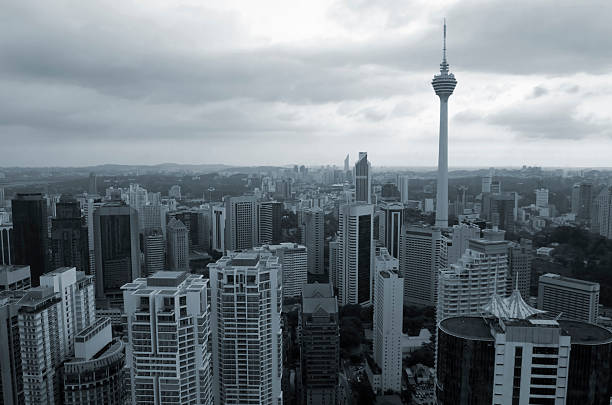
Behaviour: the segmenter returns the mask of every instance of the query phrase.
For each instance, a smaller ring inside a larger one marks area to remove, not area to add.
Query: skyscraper
[[[264,201],[258,203],[257,207],[258,219],[258,236],[259,238],[258,245],[269,244],[277,244],[281,242],[281,227],[282,203],[275,201]]]
[[[305,399],[303,403],[307,405],[336,405],[340,361],[338,305],[330,284],[315,284],[305,284],[302,294],[302,307],[299,315],[300,333],[300,353],[303,390]]]
[[[126,346],[120,338],[112,339],[111,323],[109,318],[99,318],[96,322],[79,332],[75,337],[74,354],[63,366],[64,405],[97,404],[124,405],[126,396],[125,377],[125,352]]]
[[[225,249],[230,250],[234,250],[249,249],[257,245],[258,240],[257,207],[257,202],[255,197],[251,196],[243,196],[239,197],[224,197],[226,218],[225,233]]]
[[[540,188],[535,190],[536,198],[536,206],[539,207],[544,208],[548,207],[549,194],[549,190],[544,188]]]
[[[385,223],[384,228],[385,233],[384,244],[387,248],[389,253],[395,258],[399,258],[399,242],[401,233],[401,229],[403,221],[403,212],[404,206],[400,203],[388,203],[382,206],[382,210],[384,214],[384,219]]]
[[[122,287],[127,318],[130,357],[128,361],[131,377],[131,393],[133,404],[154,405],[173,403],[205,405],[212,405],[212,396],[211,355],[209,349],[210,330],[209,323],[210,306],[207,291],[209,282],[200,275],[192,275],[185,272],[161,271],[147,278],[138,278]]]
[[[298,226],[300,227],[302,244],[306,246],[308,250],[308,272],[312,274],[324,274],[324,211],[320,208],[311,208],[302,210],[298,214]]]
[[[279,258],[268,254],[251,252],[229,254],[213,264],[209,264],[212,308],[211,313],[212,346],[214,370],[214,384],[215,405],[241,404],[265,405],[282,403],[281,379],[283,370],[282,363],[282,334],[280,317],[282,305],[282,288]]]
[[[225,206],[217,205],[213,205],[211,208],[212,213],[211,240],[211,246],[213,250],[221,253],[225,253],[225,227],[226,221]]]
[[[96,271],[95,278],[97,306],[101,308],[123,308],[123,303],[120,288],[140,276],[140,259],[138,218],[136,210],[122,202],[115,201],[104,204],[96,209],[93,216],[94,228]]]
[[[453,74],[449,72],[449,65],[446,59],[446,23],[444,23],[444,35],[443,58],[440,67],[440,74],[434,76],[432,84],[436,94],[440,99],[440,124],[438,166],[437,190],[436,201],[436,226],[444,228],[448,227],[448,99],[453,92],[457,83]]]
[[[96,195],[98,194],[98,190],[97,179],[96,173],[92,172],[89,175],[89,179],[88,194],[92,195]]]
[[[435,306],[437,301],[437,284],[439,271],[447,267],[448,263],[447,255],[448,239],[442,234],[440,229],[436,227],[405,226],[402,230],[400,245],[400,273],[404,281],[404,302],[412,304],[430,306]]]
[[[400,202],[404,204],[408,203],[409,199],[409,176],[407,175],[398,175],[397,178],[397,188],[399,189],[400,193]]]
[[[339,217],[339,261],[337,279],[338,296],[340,305],[355,304],[368,304],[372,302],[373,279],[374,273],[373,268],[375,243],[373,237],[373,205],[360,203],[341,205]]]
[[[0,223],[0,264],[7,265],[14,264],[13,229],[12,223],[8,223],[4,224]]]
[[[372,202],[371,193],[371,165],[367,158],[367,152],[359,152],[359,158],[355,165],[355,201],[369,204]]]
[[[32,282],[32,286],[38,286],[40,276],[47,271],[48,224],[47,203],[42,194],[38,193],[26,194],[19,193],[12,201],[14,264],[30,265]]]
[[[59,202],[56,205],[56,217],[52,219],[51,243],[53,268],[64,267],[76,267],[78,271],[84,271],[89,272],[88,239],[87,228],[83,224],[79,203],[72,196],[62,195]]]
[[[149,276],[152,275],[158,271],[162,271],[166,268],[165,241],[161,229],[150,229],[143,237],[144,260],[145,262],[144,268],[145,276]]]
[[[275,245],[266,245],[252,249],[256,252],[266,252],[278,257],[282,268],[282,290],[283,298],[288,297],[300,297],[302,294],[302,288],[307,283],[308,263],[308,254],[306,246],[288,242]]]
[[[470,239],[480,239],[480,228],[473,224],[469,224],[461,223],[452,227],[450,236],[451,242],[448,247],[448,265],[455,264],[467,249]]]
[[[167,226],[167,259],[169,270],[178,271],[185,271],[189,269],[189,234],[185,225],[179,220],[175,218],[171,218]]]
[[[600,288],[599,283],[582,280],[561,276],[557,274],[548,273],[539,277],[538,292],[538,308],[563,318],[576,320],[593,323],[598,323]]]
[[[530,297],[532,260],[532,240],[521,238],[519,243],[513,242],[508,242],[508,282],[507,284],[508,290],[509,295],[513,289],[518,288],[523,297]]]
[[[401,392],[402,368],[402,350],[401,346],[403,314],[403,281],[398,272],[398,261],[390,256],[386,249],[382,248],[377,256],[377,262],[393,263],[391,266],[387,265],[377,266],[375,278],[375,292],[373,322],[373,356],[376,363],[381,368],[381,390],[385,392],[390,390],[397,393]]]
[[[580,223],[589,224],[591,219],[592,195],[592,184],[584,182],[576,184],[572,187],[571,206],[572,213],[576,213],[576,220]]]

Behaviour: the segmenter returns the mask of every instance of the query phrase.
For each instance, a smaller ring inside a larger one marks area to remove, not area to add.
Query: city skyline
[[[431,6],[423,2],[344,3],[323,1],[297,7],[271,1],[252,6],[230,2],[204,5],[158,2],[116,4],[101,2],[74,5],[28,2],[8,5],[0,48],[8,56],[0,67],[0,79],[7,90],[0,100],[4,166],[74,166],[103,163],[150,164],[171,160],[180,163],[207,163],[221,155],[229,165],[289,164],[295,161],[340,165],[347,148],[368,151],[374,166],[434,166],[436,162],[436,103],[429,87],[432,67],[439,63],[439,40],[444,16],[449,23],[449,57],[462,82],[449,113],[449,125],[453,128],[449,143],[449,167],[517,165],[595,167],[609,164],[611,126],[604,107],[610,99],[612,59],[597,44],[610,36],[604,2],[555,3],[553,8],[546,4],[452,1]],[[166,150],[181,151],[170,160]],[[38,28],[33,32],[23,30],[30,25]],[[239,147],[248,141],[250,148]]]

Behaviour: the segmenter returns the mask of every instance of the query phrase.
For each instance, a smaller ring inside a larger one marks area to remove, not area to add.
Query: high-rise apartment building
[[[282,334],[280,317],[282,305],[282,287],[279,258],[268,254],[252,252],[234,252],[209,265],[211,292],[211,318],[214,388],[215,404],[222,405],[256,404],[277,405],[282,403],[281,379],[283,370],[282,361]]]
[[[109,318],[100,318],[95,322],[75,335],[74,354],[63,366],[63,392],[65,405],[97,404],[120,405],[125,405],[127,396],[125,380],[125,344],[121,339],[112,339],[111,323]]]
[[[340,353],[339,342],[339,318],[338,305],[330,284],[322,284],[317,283],[304,285],[302,296],[302,305],[299,317],[301,373],[304,396],[304,405],[336,405],[339,380]]]
[[[385,222],[384,227],[385,236],[384,237],[384,245],[393,257],[398,258],[399,256],[399,242],[401,234],[401,229],[403,221],[403,211],[404,207],[402,203],[388,203],[382,206],[382,210]]]
[[[392,257],[385,248],[377,249],[376,262],[376,270],[374,292],[373,337],[373,354],[374,360],[381,370],[381,380],[380,387],[383,392],[391,391],[401,393],[402,367],[402,347],[403,295],[404,283],[398,272],[399,264],[398,260]]]
[[[324,274],[324,225],[325,221],[324,216],[324,211],[320,208],[309,208],[298,211],[298,223],[301,233],[301,238],[302,244],[306,246],[308,250],[308,272],[312,274]]]
[[[338,288],[338,279],[340,267],[340,244],[339,240],[329,241],[329,276],[330,282],[334,288]]]
[[[239,197],[224,197],[226,218],[225,233],[225,248],[228,250],[235,250],[250,249],[257,245],[258,240],[257,207],[257,201],[255,197],[251,196],[243,196]]]
[[[561,276],[557,274],[547,273],[539,277],[538,294],[538,308],[559,316],[563,319],[572,319],[595,324],[598,320],[600,288],[599,283],[587,281]]]
[[[355,175],[355,201],[370,204],[372,201],[371,191],[372,193],[371,176],[371,165],[367,158],[367,152],[359,152],[359,158],[354,167]]]
[[[371,304],[373,287],[375,243],[373,236],[373,205],[361,203],[354,203],[341,206],[339,216],[339,262],[337,274],[339,305],[353,304]]]
[[[166,266],[165,246],[166,244],[162,231],[159,229],[152,229],[147,231],[143,237],[144,261],[144,272],[147,277],[159,271],[165,270]]]
[[[474,239],[479,239],[481,231],[478,225],[461,223],[462,224],[455,225],[451,228],[449,237],[450,241],[448,248],[448,265],[456,263],[466,250],[468,247],[469,240]]]
[[[137,211],[121,202],[115,201],[104,204],[96,209],[93,215],[95,247],[95,278],[97,306],[103,308],[122,308],[123,304],[122,299],[121,286],[139,277],[141,272],[140,265],[139,231]]]
[[[598,212],[597,215],[597,226],[600,235],[608,239],[612,239],[612,187],[605,187],[599,194],[596,199],[596,203],[594,204]]]
[[[96,315],[95,310],[95,300],[93,276],[86,275],[85,272],[77,271],[75,267],[62,267],[45,274],[40,278],[40,286],[51,289],[60,296],[62,300],[61,305],[63,311],[63,315],[57,326],[60,333],[63,334],[63,341],[65,345],[64,353],[68,356],[74,351],[74,337],[76,333],[92,324],[95,320]]]
[[[281,227],[282,203],[275,201],[264,201],[258,203],[257,207],[258,219],[258,236],[259,238],[258,245],[269,244],[277,244],[281,242]]]
[[[436,227],[405,226],[402,231],[400,246],[400,273],[404,281],[404,302],[412,304],[430,306],[435,306],[437,301],[437,283],[440,270],[447,268],[448,262],[447,256],[448,252],[448,239],[442,234],[440,229]]]
[[[129,342],[128,353],[128,364],[130,369],[131,395],[133,404],[164,404],[173,403],[207,405],[212,404],[212,396],[211,357],[209,349],[210,329],[209,325],[210,303],[207,293],[208,281],[200,275],[192,275],[186,272],[161,271],[147,278],[139,278],[123,286],[123,290]]]
[[[32,286],[38,286],[40,276],[47,270],[48,228],[49,227],[47,209],[47,202],[41,193],[35,193],[27,194],[19,193],[12,201],[13,231],[12,243],[13,241],[14,264],[25,265],[30,265],[32,282]]]
[[[75,267],[80,271],[84,271],[89,272],[88,241],[87,227],[83,223],[81,215],[80,205],[72,196],[62,195],[59,202],[56,205],[56,216],[52,219],[51,226],[51,244],[53,268],[64,267]]]
[[[279,257],[279,262],[282,268],[282,292],[283,298],[288,297],[300,297],[302,294],[302,288],[307,283],[308,263],[308,252],[306,246],[293,243],[288,242],[275,245],[265,245],[261,247],[254,248],[253,251],[258,252],[268,252],[275,256]]]
[[[31,282],[30,267],[26,265],[21,266],[13,265],[0,265],[0,291],[7,291],[26,290],[31,287]]]
[[[226,223],[225,206],[215,205],[211,205],[211,246],[213,250],[221,253],[225,253],[225,225]]]
[[[591,218],[592,196],[592,184],[584,182],[576,184],[572,187],[571,203],[571,212],[576,214],[576,220],[581,223],[589,224]]]
[[[185,271],[189,269],[189,233],[185,225],[179,220],[175,218],[171,218],[167,226],[167,261],[169,270],[178,271]]]
[[[449,265],[448,269],[440,271],[438,286],[437,320],[440,321],[450,316],[478,315],[483,307],[488,303],[494,295],[506,296],[507,290],[506,286],[508,267],[508,242],[503,240],[471,239],[468,248],[457,262]]]

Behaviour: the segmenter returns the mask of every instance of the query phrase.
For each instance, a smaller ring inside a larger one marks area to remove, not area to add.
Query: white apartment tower
[[[361,203],[356,203],[341,206],[339,212],[339,258],[337,276],[338,299],[340,305],[355,304],[360,304],[364,305],[371,304],[372,300],[373,281],[374,271],[373,267],[375,244],[373,236],[373,205]]]
[[[213,362],[215,369],[213,373],[215,405],[237,405],[242,404],[265,405],[281,405],[283,396],[281,388],[282,370],[282,333],[281,324],[282,290],[279,258],[268,253],[248,252],[234,252],[209,265],[211,285],[211,301],[212,305],[211,318]]]
[[[128,337],[127,364],[130,370],[132,404],[159,405],[173,403],[179,404],[212,405],[211,356],[209,350],[209,317],[208,280],[199,275],[192,275],[186,272],[161,271],[147,278],[138,278],[122,287],[124,298]]]
[[[382,260],[386,264],[377,265],[377,273],[375,277],[375,290],[373,328],[373,352],[375,361],[381,369],[381,388],[383,392],[390,391],[401,392],[402,358],[401,340],[402,336],[403,306],[403,281],[399,275],[398,268],[398,262],[383,248],[377,258],[377,263]],[[380,267],[388,267],[379,271]]]
[[[275,245],[266,245],[253,249],[254,252],[264,253],[267,252],[278,257],[282,268],[282,292],[283,298],[287,297],[301,297],[303,285],[307,283],[307,272],[308,268],[307,263],[308,252],[306,246],[288,242]]]
[[[478,315],[483,307],[490,301],[494,294],[504,297],[507,291],[506,287],[508,267],[508,242],[503,240],[474,239],[469,241],[469,247],[455,264],[450,264],[449,268],[441,271],[439,276],[438,291],[437,320],[440,321],[448,317]]]

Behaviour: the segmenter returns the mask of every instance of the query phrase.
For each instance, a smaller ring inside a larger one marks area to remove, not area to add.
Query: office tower
[[[19,306],[15,304],[27,293],[23,291],[8,291],[0,292],[0,326],[0,344],[3,348],[0,351],[0,404],[19,404],[24,402],[23,395],[23,383],[21,362],[20,343],[18,319]]]
[[[506,296],[507,291],[508,253],[508,243],[503,240],[471,239],[468,248],[455,264],[450,264],[448,269],[440,271],[438,286],[437,320],[440,321],[448,317],[464,315],[479,315],[482,307],[489,303],[493,295]]]
[[[249,249],[257,245],[258,239],[257,230],[258,232],[257,217],[257,202],[255,197],[251,196],[243,196],[239,197],[224,197],[226,218],[225,233],[225,248],[228,250],[236,250]]]
[[[159,271],[164,270],[166,265],[165,246],[166,244],[161,229],[152,229],[145,234],[143,238],[144,260],[144,275],[149,276]]]
[[[446,59],[446,24],[444,24],[444,42],[442,63],[440,65],[440,74],[433,76],[432,85],[437,95],[440,99],[440,126],[439,145],[437,186],[436,203],[436,225],[445,229],[448,225],[448,99],[453,92],[457,82],[453,74],[449,72],[449,66]]]
[[[448,239],[442,235],[441,230],[436,227],[407,226],[403,228],[400,243],[400,273],[404,281],[404,302],[411,304],[430,306],[435,306],[437,301],[437,293],[438,272],[448,266],[447,251]]]
[[[502,192],[501,180],[493,180],[491,183],[491,194],[501,194]]]
[[[139,219],[139,222],[142,223],[142,229],[145,234],[152,230],[160,229],[164,238],[166,234],[166,226],[167,224],[166,217],[168,213],[168,206],[163,205],[155,203],[147,205],[142,208],[142,215]]]
[[[266,245],[252,249],[256,252],[266,252],[278,257],[282,270],[282,294],[283,298],[288,297],[300,297],[302,294],[302,288],[307,283],[308,255],[307,248],[303,245],[288,242],[275,245]]]
[[[596,226],[600,235],[612,240],[612,187],[604,187],[595,200],[594,206],[597,211],[597,217]]]
[[[112,339],[111,323],[109,318],[101,318],[75,335],[74,354],[63,366],[63,383],[64,405],[92,404],[125,405],[126,393],[125,380],[125,344],[118,338]]]
[[[349,171],[350,169],[350,156],[351,155],[347,154],[344,160],[344,171],[345,173]]]
[[[97,177],[95,173],[91,172],[89,175],[89,179],[88,194],[93,195],[97,195],[98,193]]]
[[[544,208],[548,207],[549,191],[549,190],[544,188],[540,188],[535,190],[536,200],[536,206],[539,207]]]
[[[592,184],[583,182],[574,185],[572,189],[571,206],[572,213],[575,213],[577,222],[581,223],[588,224],[591,218],[592,194]]]
[[[292,191],[291,180],[289,179],[284,179],[282,180],[276,181],[275,186],[276,191],[274,195],[275,195],[275,198],[278,198],[282,200],[287,200],[291,198],[292,196]]]
[[[14,264],[26,265],[30,265],[32,282],[32,286],[38,286],[40,276],[47,270],[48,224],[47,203],[42,194],[38,193],[26,194],[20,193],[12,200],[13,230],[13,238]]]
[[[492,169],[489,174],[482,177],[482,183],[481,192],[484,193],[491,193],[492,179]]]
[[[96,275],[95,267],[96,263],[95,252],[95,243],[94,220],[94,213],[97,208],[103,205],[101,201],[88,198],[86,202],[83,207],[83,212],[86,224],[87,230],[88,247],[89,269],[89,274]]]
[[[467,249],[468,247],[469,240],[474,239],[480,239],[480,229],[477,225],[461,223],[461,224],[452,226],[450,237],[451,241],[448,247],[448,264],[455,264]]]
[[[324,240],[325,242],[324,225],[325,221],[324,216],[324,211],[320,208],[311,208],[298,211],[298,224],[300,228],[302,244],[306,246],[308,250],[308,272],[312,274],[324,274]]]
[[[401,229],[403,221],[403,212],[404,206],[400,203],[388,203],[382,206],[382,210],[384,214],[384,219],[385,223],[384,228],[385,233],[384,244],[387,248],[389,252],[393,257],[398,258],[399,256],[399,241],[401,234]]]
[[[564,319],[572,319],[590,323],[597,323],[599,303],[600,287],[599,283],[586,281],[562,276],[556,274],[548,273],[539,277],[538,296],[538,308],[559,316]]]
[[[281,242],[281,227],[282,203],[275,201],[266,201],[262,202],[259,202],[257,206],[258,214],[258,232],[259,238],[258,245],[269,244],[277,244]]]
[[[168,194],[169,198],[173,198],[177,200],[181,200],[182,198],[180,185],[173,185],[169,190]]]
[[[131,393],[133,404],[159,405],[171,403],[207,405],[212,404],[211,377],[211,357],[209,349],[210,329],[209,322],[210,310],[208,294],[208,280],[199,275],[191,275],[186,272],[161,271],[147,278],[138,278],[122,287],[127,318],[128,343],[128,363],[130,371]]]
[[[122,301],[121,286],[140,276],[139,230],[137,213],[135,209],[118,200],[104,204],[96,209],[93,217],[94,229],[96,269],[95,278],[97,306],[101,308],[122,308]]]
[[[64,267],[76,267],[78,271],[89,271],[88,242],[87,228],[83,224],[80,207],[79,203],[71,196],[66,195],[62,195],[59,202],[56,205],[56,217],[52,219],[51,226],[51,238],[52,260],[53,268]]]
[[[0,184],[0,207],[4,207],[5,205],[5,199],[6,199],[5,195],[5,191],[4,186],[3,188],[1,181]]]
[[[516,220],[518,201],[518,195],[514,192],[508,192],[510,193],[496,194],[491,194],[483,195],[482,206],[482,215],[483,219],[490,221],[492,225],[507,231],[514,231],[514,223]]]
[[[144,215],[143,208],[147,205],[148,201],[148,193],[146,189],[137,184],[130,184],[127,193],[127,202],[130,206],[136,210],[138,214],[139,224],[139,229],[141,233],[144,229],[145,223],[143,219]]]
[[[360,203],[341,205],[339,217],[339,236],[338,240],[340,244],[339,253],[338,284],[339,305],[356,304],[366,305],[372,302],[373,281],[374,271],[373,271],[375,247],[373,236],[373,205]]]
[[[338,279],[340,267],[341,266],[340,259],[340,244],[339,240],[329,241],[329,264],[328,262],[329,270],[329,279],[334,289],[338,289]]]
[[[21,266],[15,265],[0,265],[0,291],[7,291],[26,290],[31,287],[31,282],[30,267],[26,265]]]
[[[212,309],[211,313],[212,347],[214,371],[214,390],[215,404],[222,405],[237,404],[282,404],[281,382],[283,369],[282,364],[282,334],[280,316],[282,305],[282,291],[279,258],[268,254],[234,252],[209,265]]]
[[[519,243],[513,242],[509,242],[508,247],[508,281],[507,285],[508,289],[507,293],[510,294],[512,289],[518,288],[522,296],[527,297],[531,296],[531,276],[532,254],[533,247],[532,240],[521,238]]]
[[[193,209],[191,212],[191,222],[190,241],[193,249],[201,249],[207,252],[210,248],[211,218],[209,206],[205,206],[197,209]],[[278,224],[278,229],[280,234],[280,217],[279,215]]]
[[[189,235],[186,226],[179,220],[172,218],[171,219],[167,226],[167,258],[169,270],[178,271],[187,271],[189,268]]]
[[[397,188],[399,189],[400,193],[400,202],[404,204],[408,203],[409,199],[409,176],[407,175],[398,175],[397,178]]]
[[[212,213],[211,240],[211,246],[213,250],[217,252],[224,253],[225,251],[225,233],[226,215],[225,206],[212,205],[211,209]]]
[[[447,318],[439,323],[437,345],[436,395],[438,404],[492,404],[496,405],[517,404],[609,404],[611,391],[610,384],[610,354],[612,350],[612,333],[596,325],[572,320],[546,320],[527,315],[534,312],[533,308],[522,315],[514,311],[504,315]],[[523,301],[522,310],[528,309]]]
[[[338,305],[330,284],[315,284],[305,284],[302,295],[302,307],[299,315],[300,351],[303,390],[305,399],[303,403],[307,405],[336,405],[340,362],[339,335],[339,320]]]
[[[14,264],[13,229],[12,223],[0,224],[0,264],[5,265],[9,265]]]
[[[58,402],[61,397],[61,366],[67,355],[65,351],[65,335],[61,329],[64,315],[61,296],[50,288],[38,287],[29,290],[16,304],[19,308],[17,312],[19,336],[21,370],[17,377],[23,381],[23,404],[53,404]]]
[[[399,274],[397,260],[392,258],[384,247],[378,260],[384,260],[388,263],[395,262],[394,269],[384,269],[376,272],[375,278],[375,292],[373,322],[373,348],[374,360],[381,370],[381,392],[393,391],[397,393],[401,392],[402,366],[402,347],[401,343],[402,335],[403,309],[403,281]]]
[[[367,152],[359,152],[359,158],[354,167],[355,175],[355,201],[369,204],[372,202],[371,189],[371,165],[367,158]]]

